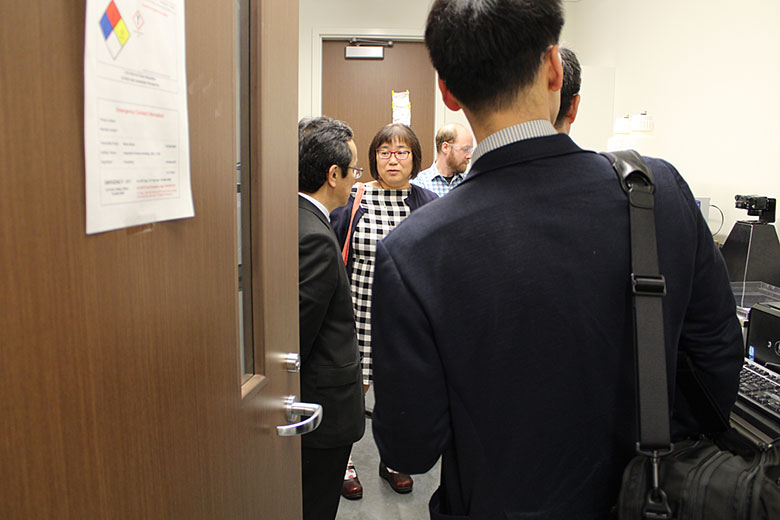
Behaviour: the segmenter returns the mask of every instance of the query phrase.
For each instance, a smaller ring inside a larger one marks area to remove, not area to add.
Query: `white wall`
[[[780,133],[773,127],[780,114],[780,97],[775,93],[780,82],[780,68],[776,65],[780,42],[776,25],[780,20],[780,0],[653,0],[567,0],[562,43],[576,50],[583,67],[582,105],[571,135],[583,147],[600,150],[606,149],[606,140],[611,134],[615,116],[647,110],[655,118],[659,155],[675,164],[697,196],[707,196],[725,212],[726,221],[716,238],[724,241],[735,220],[748,218],[743,210],[734,209],[734,194],[755,194],[780,198],[780,177],[770,152],[780,143]],[[319,63],[319,32],[336,32],[421,38],[431,0],[300,0],[299,116],[319,115]],[[436,109],[436,127],[453,121],[468,125],[461,112],[452,113],[438,99]],[[719,213],[710,211],[710,227],[716,231],[720,223]]]
[[[390,2],[382,0],[300,0],[299,51],[299,117],[320,115],[321,105],[321,34],[368,37],[373,36],[387,36],[397,40],[406,39],[423,41],[425,22],[432,0],[394,0]],[[437,100],[435,108],[435,129],[451,122],[458,122],[469,128],[468,122],[461,112],[452,112],[445,107],[440,98],[437,87]],[[433,143],[434,135],[426,137],[420,136],[422,143]]]
[[[673,163],[686,179],[696,195],[709,197],[726,214],[726,222],[716,238],[724,241],[735,220],[748,218],[745,211],[734,208],[734,194],[757,194],[780,198],[780,176],[771,151],[780,143],[780,134],[775,126],[780,114],[780,99],[776,87],[780,82],[777,58],[780,47],[777,25],[780,20],[780,2],[773,0],[743,0],[739,2],[719,0],[582,0],[566,3],[567,25],[564,38],[587,68],[583,74],[583,106],[588,105],[590,93],[586,91],[589,68],[614,69],[615,77],[613,109],[608,122],[620,115],[648,110],[655,118],[659,155]],[[720,215],[713,209],[710,214],[710,225],[714,232],[720,223]],[[582,123],[589,128],[600,115],[583,113]],[[571,135],[577,139],[578,120]]]

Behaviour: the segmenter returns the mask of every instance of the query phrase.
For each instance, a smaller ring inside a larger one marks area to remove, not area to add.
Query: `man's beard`
[[[453,176],[465,172],[467,164],[467,162],[463,163],[458,163],[453,155],[449,155],[447,159],[447,164],[451,171]]]

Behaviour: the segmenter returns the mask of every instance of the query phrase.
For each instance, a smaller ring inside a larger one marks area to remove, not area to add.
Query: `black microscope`
[[[776,199],[758,195],[735,195],[735,206],[739,209],[746,209],[749,216],[757,216],[758,220],[737,221],[728,236],[721,249],[729,274],[729,279],[733,282],[760,281],[780,288],[780,243],[774,225],[775,217]]]

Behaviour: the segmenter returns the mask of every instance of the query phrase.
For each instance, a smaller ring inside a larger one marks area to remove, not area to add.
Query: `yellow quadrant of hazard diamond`
[[[123,20],[124,19],[120,19],[114,28],[114,31],[123,47],[126,42],[130,38],[130,34]]]

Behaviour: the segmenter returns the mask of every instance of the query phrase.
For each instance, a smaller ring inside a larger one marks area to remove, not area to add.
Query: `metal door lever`
[[[302,435],[313,431],[320,425],[323,415],[323,409],[321,404],[296,402],[296,396],[292,395],[285,398],[285,409],[287,420],[291,422],[296,420],[302,415],[310,417],[302,421],[287,425],[277,426],[277,434],[280,436],[291,436]]]

